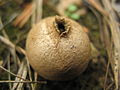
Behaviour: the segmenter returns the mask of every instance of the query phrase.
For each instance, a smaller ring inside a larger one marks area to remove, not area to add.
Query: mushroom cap
[[[30,64],[35,71],[41,76],[46,79],[51,80],[56,80],[61,81],[70,80],[78,76],[84,71],[88,64],[91,50],[90,46],[90,42],[88,37],[86,33],[83,30],[82,26],[81,26],[76,22],[70,19],[64,17],[65,22],[64,26],[68,28],[69,29],[68,32],[65,33],[65,35],[61,36],[59,32],[57,31],[57,27],[55,23],[55,18],[57,17],[49,17],[42,20],[37,24],[32,27],[34,28],[31,29],[27,38],[26,47],[27,56]],[[61,28],[60,26],[58,29]]]

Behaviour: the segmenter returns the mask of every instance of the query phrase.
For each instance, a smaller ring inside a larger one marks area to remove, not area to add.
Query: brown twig
[[[13,73],[1,66],[0,67],[0,68],[14,76],[24,80],[27,80],[23,78],[22,77],[17,75]]]
[[[114,46],[115,47],[111,49],[114,49],[112,51],[113,55],[111,56],[113,56],[111,62],[111,64],[113,68],[112,67],[113,70],[115,82],[116,88],[117,90],[119,86],[118,83],[119,83],[118,79],[118,75],[120,70],[119,64],[120,66],[120,29],[118,24],[117,23],[117,19],[116,21],[117,16],[112,7],[110,1],[106,0],[104,0],[102,1],[107,12],[109,12],[109,16],[107,17],[105,17],[105,19],[109,26],[111,33],[112,39],[112,43]]]
[[[10,47],[10,49],[15,47],[16,46],[7,39],[2,36],[0,36],[0,42],[4,43],[9,49]]]
[[[26,51],[22,48],[18,46],[16,46],[16,50],[20,53],[24,54],[26,57]]]
[[[22,26],[23,28],[23,26],[28,20],[32,14],[33,3],[28,3],[30,4],[26,4],[26,6],[21,14],[17,17],[13,23],[13,25],[18,26],[21,28]]]
[[[11,53],[11,54],[13,57],[13,59],[15,63],[16,68],[17,70],[17,63],[18,65],[17,60],[15,49],[15,45],[8,39],[0,35],[0,42],[2,42],[5,46],[6,44],[6,46]]]
[[[7,67],[9,71],[11,71],[10,66],[11,68],[10,63],[10,54],[8,54],[7,59],[8,63],[7,61]],[[12,74],[8,73],[8,79],[11,80],[11,75]],[[12,85],[13,84],[9,83],[9,89],[11,90]]]
[[[25,62],[24,60],[21,64],[19,69],[17,75],[21,76],[23,78],[22,76],[25,63]],[[13,90],[14,90],[18,87],[19,83],[14,83],[12,89]],[[15,81],[20,81],[21,79],[17,77],[16,76]],[[25,78],[24,77],[24,79],[25,79]]]
[[[36,23],[40,21],[42,17],[42,6],[43,0],[35,0],[36,10]]]
[[[35,82],[34,81],[30,81],[25,79],[20,76],[17,75],[13,73],[1,66],[0,67],[0,68],[4,70],[12,75],[21,79],[25,81],[0,81],[0,83],[9,83],[7,82],[16,83],[20,83],[24,82],[23,83],[25,82],[28,83],[26,82],[31,83],[33,82],[34,83],[41,83],[41,80],[40,82],[39,81],[35,81]],[[43,82],[46,83],[46,81]]]
[[[112,86],[114,83],[112,83],[104,90],[110,90]]]
[[[23,64],[23,68],[22,72],[20,72],[22,78],[26,79],[27,75],[27,67],[26,63]],[[25,83],[20,83],[18,84],[16,89],[19,90],[17,89],[22,90],[23,84]],[[19,81],[24,81],[20,79]]]
[[[87,0],[89,3],[90,4],[100,12],[104,15],[107,16],[108,16],[108,13],[101,7],[99,3],[94,0]]]

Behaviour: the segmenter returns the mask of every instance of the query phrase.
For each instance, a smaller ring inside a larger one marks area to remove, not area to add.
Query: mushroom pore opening
[[[56,21],[57,27],[57,31],[58,29],[60,33],[62,33],[66,31],[66,29],[65,22],[63,21]]]

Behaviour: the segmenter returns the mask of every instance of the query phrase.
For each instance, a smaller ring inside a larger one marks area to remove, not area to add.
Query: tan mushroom
[[[88,64],[91,50],[90,46],[90,42],[88,37],[86,33],[83,30],[82,26],[81,26],[76,22],[67,18],[59,16],[54,16],[56,17],[49,17],[40,21],[40,22],[33,27],[28,36],[26,46],[27,56],[30,63],[34,70],[41,76],[46,79],[51,80],[57,80],[61,81],[70,80],[80,75],[86,68]]]

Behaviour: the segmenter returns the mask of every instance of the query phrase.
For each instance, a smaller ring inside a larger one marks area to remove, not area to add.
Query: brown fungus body
[[[87,35],[83,30],[82,26],[81,26],[77,23],[74,21],[64,17],[57,16],[55,17],[49,17],[40,21],[38,24],[33,27],[28,36],[27,41],[26,47],[27,55],[29,61],[31,65],[36,72],[38,72],[38,74],[46,79],[51,80],[57,80],[61,81],[70,80],[74,78],[84,71],[89,61],[90,52],[91,52],[89,39]]]

